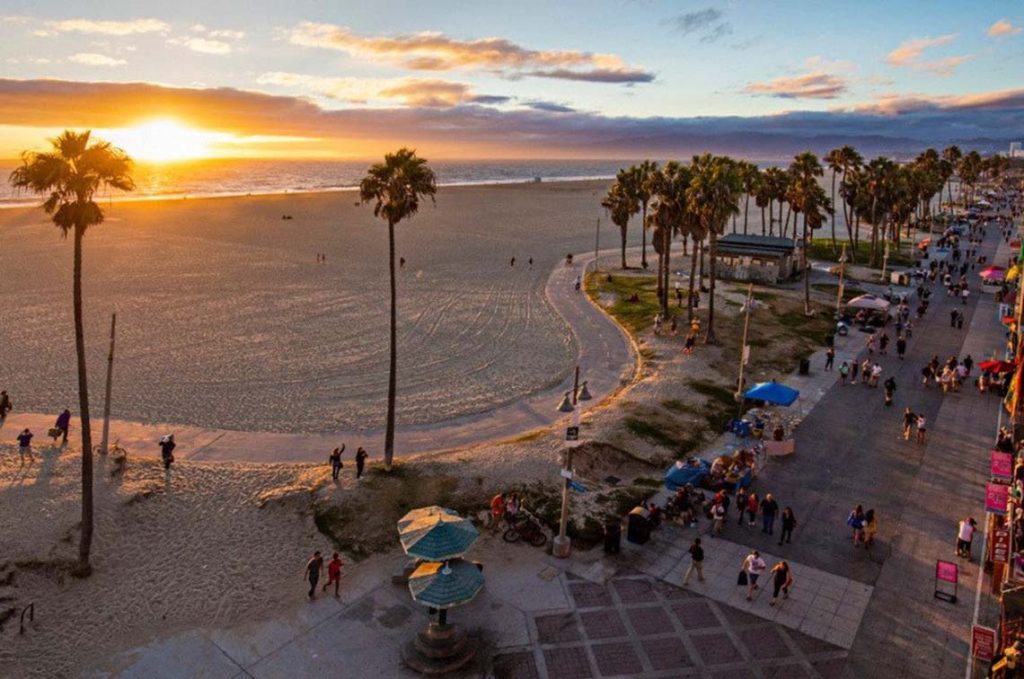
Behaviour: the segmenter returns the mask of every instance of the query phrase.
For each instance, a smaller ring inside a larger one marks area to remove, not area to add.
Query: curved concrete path
[[[217,461],[283,462],[325,462],[331,449],[343,443],[347,444],[346,457],[350,459],[357,446],[364,446],[374,460],[382,454],[383,430],[324,434],[252,432],[111,420],[111,437],[135,455],[156,455],[158,438],[169,432],[175,433],[178,458]],[[578,349],[577,360],[593,398],[587,408],[593,408],[605,402],[622,387],[632,382],[637,371],[637,352],[626,332],[583,293],[574,291],[574,280],[595,260],[592,254],[576,256],[574,266],[557,265],[549,277],[545,292],[547,300],[566,322],[574,336]],[[396,457],[417,453],[439,451],[493,441],[507,440],[552,424],[563,415],[556,410],[561,395],[572,387],[572,370],[558,385],[488,411],[428,425],[401,427],[396,431]],[[11,439],[26,426],[33,430],[37,448],[47,444],[45,433],[53,423],[55,415],[15,412],[10,415],[0,432],[0,439]],[[94,412],[94,443],[99,444],[101,420]],[[79,430],[77,420],[72,423],[72,436]],[[615,254],[618,250],[604,250],[599,255]]]

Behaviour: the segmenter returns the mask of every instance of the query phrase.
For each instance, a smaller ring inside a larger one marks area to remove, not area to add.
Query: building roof
[[[781,256],[794,253],[796,245],[793,239],[769,236],[734,234],[728,234],[718,239],[717,245],[718,252],[722,254],[757,255],[767,255]]]

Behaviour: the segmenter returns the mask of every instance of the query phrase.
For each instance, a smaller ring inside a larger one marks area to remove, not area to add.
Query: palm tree
[[[94,524],[93,509],[93,466],[86,357],[83,323],[82,280],[82,241],[88,227],[102,223],[105,214],[93,199],[97,190],[109,188],[125,191],[134,190],[134,183],[130,175],[132,164],[128,156],[107,142],[98,140],[90,144],[91,132],[66,131],[51,141],[52,149],[46,152],[24,152],[21,157],[21,165],[10,174],[10,182],[13,186],[47,196],[42,206],[65,239],[70,231],[73,238],[73,313],[74,317],[82,446],[82,506],[78,572],[83,578],[91,573],[90,555]]]
[[[961,158],[957,168],[958,174],[962,182],[968,186],[969,190],[969,198],[970,204],[974,202],[974,193],[976,184],[980,177],[983,167],[983,162],[981,156],[977,151],[972,150]]]
[[[730,217],[738,211],[737,201],[743,189],[734,159],[712,155],[707,153],[693,158],[691,167],[693,175],[686,193],[688,207],[704,232],[709,235],[709,258],[710,274],[708,320],[705,343],[712,344],[717,342],[714,328],[715,304],[714,296],[717,276],[717,236],[724,232]]]
[[[947,179],[951,178],[952,174],[958,170],[958,166],[963,154],[957,145],[952,145],[943,150],[942,154],[942,158],[948,162],[950,166],[950,174]],[[952,182],[948,181],[948,203],[952,204]]]
[[[612,222],[620,228],[621,240],[621,268],[627,269],[626,254],[628,225],[631,216],[635,213],[638,206],[636,199],[629,193],[621,182],[617,180],[600,203],[609,213]]]
[[[686,193],[691,177],[690,168],[673,161],[666,163],[663,169],[655,173],[652,183],[654,201],[649,219],[653,228],[652,241],[660,258],[659,275],[661,279],[658,288],[663,291],[661,299],[663,314],[668,318],[669,287],[671,271],[671,246],[674,236],[683,232],[683,223],[686,211]],[[691,285],[693,276],[691,270]]]
[[[810,230],[821,227],[821,220],[830,207],[828,199],[817,182],[817,178],[824,175],[823,169],[816,155],[810,152],[803,152],[795,157],[789,169],[791,181],[788,198],[795,214],[804,214],[802,261],[805,295],[805,313],[810,313],[809,284],[809,270],[807,256],[810,242],[809,237]],[[796,235],[796,220],[794,220],[794,235]]]
[[[835,204],[836,190],[836,183],[837,173],[843,172],[844,164],[844,150],[852,148],[848,146],[840,148],[835,148],[829,151],[824,158],[825,161],[831,171],[831,200],[833,205]],[[831,240],[833,251],[837,251],[835,220],[835,212],[833,211],[831,219]]]
[[[779,215],[778,220],[781,237],[782,219],[782,205],[784,200],[785,190],[788,183],[788,179],[784,170],[778,167],[768,167],[762,174],[762,176],[769,198],[769,216],[768,235],[774,235],[773,223],[776,221],[772,213],[772,207],[775,201],[779,201]]]
[[[657,161],[645,160],[638,165],[631,166],[627,171],[631,175],[628,186],[632,195],[636,198],[641,208],[642,254],[641,265],[645,270],[648,266],[646,242],[647,210],[653,193],[652,178],[658,167]]]
[[[384,219],[388,226],[390,286],[390,358],[384,458],[385,470],[390,471],[394,453],[394,442],[397,354],[397,320],[395,254],[395,225],[417,213],[421,199],[428,196],[433,203],[436,192],[436,182],[434,173],[428,166],[426,160],[417,156],[414,150],[402,148],[395,153],[385,155],[384,162],[372,166],[360,185],[360,199],[361,203],[374,202],[374,216]]]
[[[738,169],[743,187],[745,198],[743,217],[744,228],[743,232],[745,236],[748,232],[748,212],[750,199],[757,189],[760,182],[760,171],[757,165],[748,161],[738,161]]]

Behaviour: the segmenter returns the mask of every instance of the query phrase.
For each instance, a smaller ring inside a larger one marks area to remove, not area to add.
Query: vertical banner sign
[[[1010,539],[1009,530],[1005,528],[998,528],[993,531],[992,538],[992,562],[997,563],[1005,564],[1009,562],[1010,547]]]
[[[991,478],[1008,481],[1012,480],[1013,466],[1012,454],[996,450],[991,450],[990,471]]]
[[[936,564],[935,579],[935,587],[934,596],[939,599],[947,601],[951,603],[956,603],[957,599],[958,581],[958,565],[955,563],[941,560],[937,560]]]
[[[995,658],[996,644],[996,632],[994,629],[979,625],[972,626],[971,645],[971,654],[975,659],[985,663],[991,662]]]
[[[1007,505],[1009,486],[1001,483],[995,483],[989,482],[986,487],[985,507],[987,512],[1000,515],[1005,515]]]

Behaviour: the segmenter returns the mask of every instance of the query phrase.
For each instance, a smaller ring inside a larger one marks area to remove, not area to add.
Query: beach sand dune
[[[367,431],[382,427],[387,381],[387,229],[349,192],[107,204],[108,220],[86,235],[85,286],[92,393],[96,413],[100,409],[110,311],[119,312],[114,416],[126,420],[245,430],[296,432]],[[544,300],[544,282],[565,253],[592,250],[600,198],[608,182],[442,188],[435,208],[425,204],[417,217],[397,227],[398,254],[407,260],[399,276],[399,424],[426,424],[486,410],[557,383],[567,375],[577,349],[567,326]],[[0,211],[0,346],[4,347],[0,384],[10,391],[18,411],[56,412],[77,403],[70,301],[72,249],[38,209]],[[602,247],[614,246],[618,231],[604,220]],[[315,264],[318,251],[327,254],[327,264]]]

